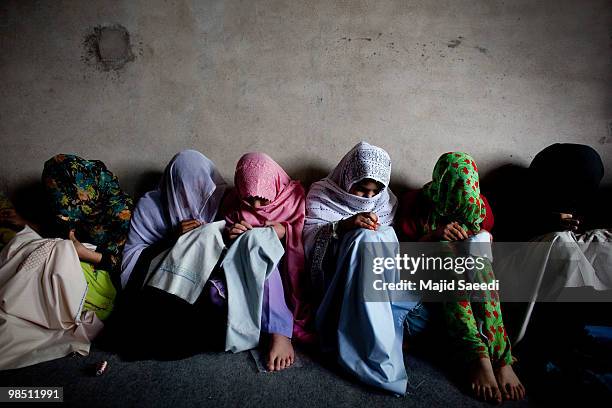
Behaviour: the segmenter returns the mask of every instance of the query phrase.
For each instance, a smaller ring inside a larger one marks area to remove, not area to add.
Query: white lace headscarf
[[[305,255],[309,257],[315,246],[320,231],[333,222],[341,220],[362,212],[373,212],[377,214],[381,225],[392,225],[397,205],[397,198],[388,187],[391,171],[391,160],[389,154],[383,149],[361,141],[347,153],[333,171],[325,178],[312,185],[306,199],[306,218],[304,232]],[[380,182],[384,186],[379,193],[371,198],[361,197],[349,193],[351,186],[367,178]]]

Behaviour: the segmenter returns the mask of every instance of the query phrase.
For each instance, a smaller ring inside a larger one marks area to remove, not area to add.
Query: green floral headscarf
[[[478,169],[475,162],[471,156],[462,152],[450,152],[442,155],[438,160],[433,171],[432,181],[423,187],[424,194],[434,205],[425,230],[432,231],[438,228],[443,220],[459,222],[466,231],[478,232],[486,214],[485,206],[480,194]]]

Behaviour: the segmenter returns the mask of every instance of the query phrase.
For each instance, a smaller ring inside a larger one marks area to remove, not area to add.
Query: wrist
[[[336,228],[336,232],[339,236],[344,234],[344,231],[345,233],[347,229],[346,224],[348,219],[342,219],[338,221],[337,220]]]
[[[101,262],[102,258],[102,254],[98,252],[89,249],[82,245],[81,244],[77,250],[77,253],[80,260],[96,264]]]

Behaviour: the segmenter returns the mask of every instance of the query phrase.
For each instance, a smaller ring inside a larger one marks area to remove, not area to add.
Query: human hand
[[[577,231],[580,226],[580,220],[576,219],[572,214],[568,213],[559,213],[558,216],[559,216],[558,221],[560,227],[564,230],[569,231],[573,231],[573,232]]]
[[[69,238],[72,242],[74,246],[78,256],[81,261],[89,262],[94,264],[99,263],[102,259],[102,254],[91,250],[86,247],[76,238],[75,234],[75,230],[69,230]]]
[[[468,233],[464,230],[458,222],[452,222],[445,225],[442,225],[432,232],[433,237],[437,240],[442,241],[457,241],[466,239],[469,237]]]
[[[176,236],[179,237],[184,234],[194,229],[195,229],[204,224],[204,223],[197,220],[190,219],[188,220],[184,220],[180,222],[176,229]]]
[[[282,223],[274,221],[266,221],[265,225],[268,226],[272,227],[276,233],[279,239],[281,240],[285,237],[286,233],[286,229]]]
[[[346,219],[340,221],[338,225],[341,233],[347,232],[351,230],[359,228],[363,228],[373,230],[377,230],[379,223],[378,224],[379,219],[377,215],[373,212],[362,212],[354,215]]]
[[[254,228],[247,221],[243,220],[239,223],[236,223],[227,229],[230,240],[233,240],[243,233]]]

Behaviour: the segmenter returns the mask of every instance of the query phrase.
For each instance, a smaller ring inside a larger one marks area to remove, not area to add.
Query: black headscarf
[[[604,167],[600,155],[591,147],[586,145],[566,143],[562,144],[557,143],[547,147],[536,155],[529,168],[534,197],[538,206],[541,211],[577,214],[584,214],[595,197],[604,174]]]

